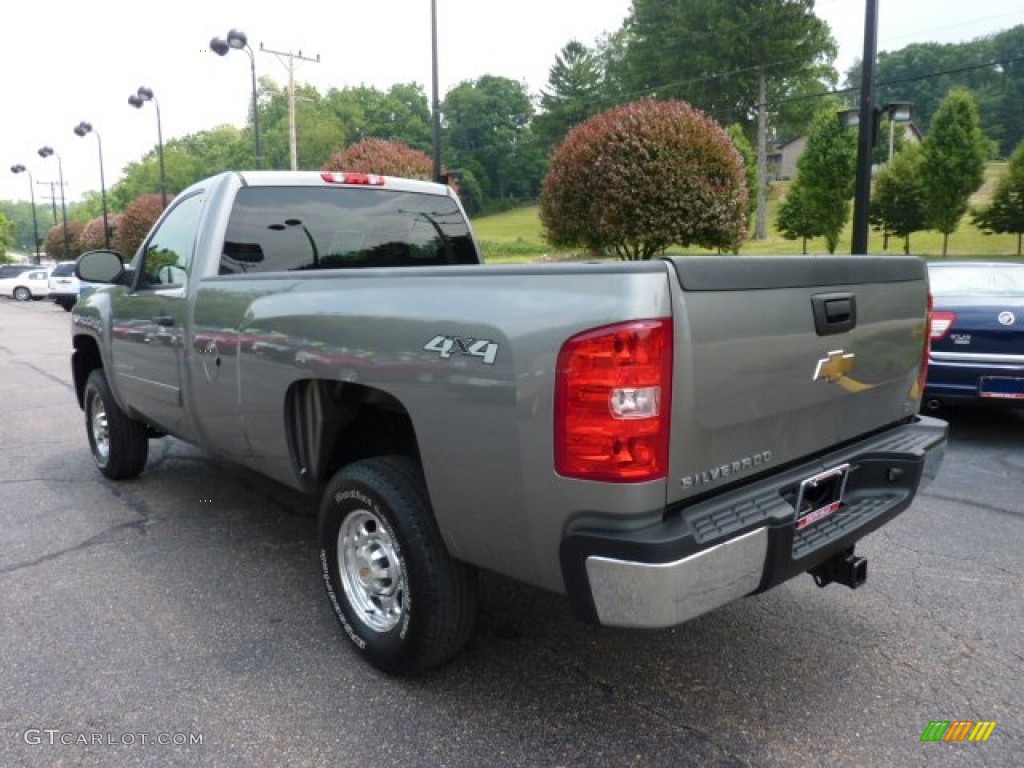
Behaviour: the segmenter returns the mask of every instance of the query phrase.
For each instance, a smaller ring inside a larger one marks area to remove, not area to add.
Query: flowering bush
[[[370,138],[349,146],[342,152],[334,154],[320,170],[327,171],[345,171],[386,175],[425,180],[431,180],[433,176],[433,165],[431,157],[400,142],[374,138]]]
[[[51,258],[57,261],[75,259],[82,251],[80,244],[80,239],[84,226],[81,222],[70,220],[67,223],[67,251],[65,247],[64,230],[63,223],[59,223],[49,230],[44,239],[44,251]]]
[[[101,249],[107,247],[103,232],[104,220],[102,215],[89,221],[83,229],[80,240],[80,245],[82,253],[92,250]],[[116,232],[120,216],[116,214],[108,214],[108,224],[111,230],[110,243],[112,248],[116,243]]]
[[[148,233],[163,211],[164,207],[161,194],[156,193],[142,195],[129,204],[121,216],[116,233],[116,248],[125,261],[130,261]]]
[[[743,160],[727,133],[714,120],[684,102],[644,100],[607,111],[575,127],[553,154],[550,169],[543,183],[540,204],[540,217],[550,244],[613,252],[622,260],[649,259],[672,244],[736,250],[747,231],[748,197]]]

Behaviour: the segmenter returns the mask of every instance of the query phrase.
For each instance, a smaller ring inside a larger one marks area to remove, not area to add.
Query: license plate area
[[[1024,399],[1024,378],[1012,377],[989,377],[981,377],[979,384],[979,396],[989,398],[1012,399]]]
[[[802,530],[813,524],[829,517],[841,508],[843,496],[851,468],[850,464],[847,463],[817,474],[802,481],[798,489],[795,506],[796,511],[795,524],[796,530]]]

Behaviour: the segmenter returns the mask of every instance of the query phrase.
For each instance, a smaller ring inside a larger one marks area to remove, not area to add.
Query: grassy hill
[[[475,218],[472,223],[486,260],[490,262],[515,262],[571,259],[584,256],[574,249],[555,249],[546,243],[539,219],[537,206],[527,206],[496,215]],[[1010,257],[1016,254],[1017,239],[1015,235],[985,235],[972,225],[969,215],[964,217],[957,231],[949,237],[949,256],[997,256]],[[784,239],[775,228],[776,211],[789,186],[789,182],[777,182],[772,185],[768,206],[768,239],[761,241],[748,240],[739,251],[744,255],[800,254],[802,242]],[[911,253],[936,258],[942,252],[942,234],[932,231],[916,232],[911,238]],[[1006,168],[1006,163],[989,163],[985,182],[971,200],[973,207],[989,203],[995,184]],[[902,239],[891,238],[888,250],[883,249],[883,236],[879,233],[871,231],[868,251],[873,254],[902,253]],[[823,254],[827,252],[823,238],[808,241],[808,253]],[[850,228],[849,223],[843,233],[837,253],[850,253]],[[669,253],[703,253],[700,249],[669,248]]]

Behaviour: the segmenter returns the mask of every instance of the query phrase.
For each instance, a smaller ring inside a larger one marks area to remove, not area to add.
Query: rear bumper
[[[1019,361],[996,362],[976,359],[972,359],[968,356],[958,356],[954,359],[938,360],[933,358],[929,362],[928,375],[925,388],[925,402],[934,399],[950,402],[976,400],[1014,400],[1007,398],[991,398],[981,395],[981,378],[988,377],[1024,378],[1024,357],[1019,357]]]
[[[605,625],[656,628],[676,625],[747,595],[762,592],[812,568],[844,550],[909,507],[917,491],[937,475],[948,436],[945,422],[920,416],[912,423],[903,425],[733,490],[685,507],[666,510],[665,519],[657,525],[635,531],[573,530],[562,540],[561,555],[563,574],[573,609],[578,617]],[[802,480],[845,463],[852,465],[841,507],[832,515],[799,531],[795,526],[794,495]]]

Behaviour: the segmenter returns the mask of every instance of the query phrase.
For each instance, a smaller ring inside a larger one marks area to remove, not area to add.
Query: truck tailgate
[[[677,277],[672,437],[668,497],[671,504],[777,469],[914,415],[919,405],[918,379],[925,341],[928,288],[924,261],[911,257],[840,259],[817,257],[767,258],[669,258]]]

